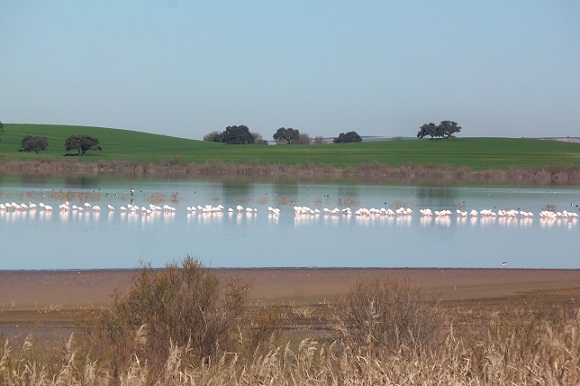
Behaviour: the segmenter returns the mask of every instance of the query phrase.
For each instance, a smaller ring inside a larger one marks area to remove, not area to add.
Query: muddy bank
[[[353,284],[362,279],[366,280],[392,278],[409,280],[413,286],[421,288],[424,293],[441,297],[442,301],[455,303],[504,302],[516,299],[525,299],[531,302],[576,303],[580,297],[580,270],[485,269],[434,269],[350,268],[290,268],[284,269],[266,268],[262,269],[218,269],[214,271],[219,278],[236,277],[251,285],[249,301],[264,304],[315,304],[333,302],[336,296],[347,293]],[[77,271],[0,271],[0,320],[3,311],[45,310],[50,308],[67,309],[108,307],[112,301],[112,295],[116,289],[126,293],[130,288],[135,270],[83,270]]]
[[[66,176],[89,175],[136,177],[157,177],[183,179],[204,178],[246,178],[254,180],[277,180],[330,181],[345,180],[360,183],[448,184],[461,184],[482,183],[491,184],[576,186],[580,185],[580,166],[552,166],[541,168],[512,168],[505,170],[475,170],[465,167],[456,168],[448,166],[420,165],[414,164],[395,167],[379,163],[364,164],[343,168],[336,168],[332,166],[315,164],[284,165],[280,164],[265,164],[254,162],[243,164],[228,163],[220,161],[212,161],[205,163],[185,163],[175,160],[162,163],[141,163],[133,161],[119,161],[84,163],[73,160],[59,161],[38,159],[33,161],[21,162],[12,161],[0,163],[0,174],[28,176]]]

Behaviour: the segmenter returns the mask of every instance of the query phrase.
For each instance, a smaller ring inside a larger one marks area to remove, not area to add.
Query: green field
[[[5,124],[4,134],[0,134],[0,161],[28,161],[41,158],[62,160],[73,158],[82,162],[114,161],[163,162],[178,159],[182,162],[202,163],[212,160],[240,163],[252,162],[286,164],[293,165],[306,163],[331,165],[339,168],[374,162],[383,163],[397,167],[408,164],[462,166],[477,170],[558,166],[580,166],[580,144],[529,139],[497,138],[458,138],[450,140],[403,140],[342,144],[275,146],[253,145],[227,145],[124,130],[94,127],[21,124]],[[99,152],[89,151],[85,156],[65,157],[64,142],[69,135],[89,135],[99,138],[103,151]],[[27,135],[48,137],[49,149],[38,154],[19,151],[22,138]]]

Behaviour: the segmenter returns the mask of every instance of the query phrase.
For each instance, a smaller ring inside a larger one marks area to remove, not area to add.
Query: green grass
[[[61,160],[72,158],[63,156],[65,139],[71,135],[90,135],[99,138],[103,152],[88,152],[86,156],[72,157],[81,162],[111,161],[164,162],[178,159],[182,162],[202,163],[212,160],[239,163],[253,162],[287,164],[293,165],[306,163],[321,164],[343,167],[375,162],[387,164],[396,167],[408,164],[462,166],[475,170],[564,166],[580,166],[580,144],[528,139],[498,138],[458,138],[450,140],[406,140],[344,144],[274,146],[248,145],[227,145],[124,130],[94,127],[21,124],[5,124],[5,133],[0,135],[0,161],[27,161],[40,158]],[[21,139],[26,135],[47,136],[50,149],[40,154],[19,152]]]

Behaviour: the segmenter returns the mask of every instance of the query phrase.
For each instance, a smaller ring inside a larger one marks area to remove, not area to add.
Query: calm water
[[[577,220],[564,219],[544,221],[538,215],[548,205],[554,205],[558,211],[578,212],[580,188],[437,187],[298,183],[255,183],[235,181],[206,181],[114,180],[89,177],[69,179],[36,179],[0,180],[0,203],[43,203],[55,207],[52,213],[38,209],[18,212],[0,209],[0,270],[133,268],[144,262],[160,267],[189,255],[200,258],[207,267],[439,267],[580,268]],[[385,208],[394,210],[401,206],[410,208],[415,212],[409,216],[351,216],[326,214],[323,208],[334,209]],[[455,209],[470,211],[518,209],[533,212],[534,219],[481,218],[458,218]],[[120,207],[132,201],[139,206],[170,205],[176,209],[172,213],[158,212],[148,215],[121,212]],[[102,207],[100,212],[59,211],[57,207],[68,199],[74,205],[82,206],[86,202]],[[418,214],[421,208],[453,211],[449,217],[425,219]],[[224,206],[224,213],[188,212],[187,206]],[[322,212],[314,215],[295,215],[294,206],[305,206]],[[280,208],[280,215],[269,214],[268,207]],[[244,209],[248,207],[258,210],[249,214]],[[115,211],[107,211],[107,205],[115,206]],[[236,209],[237,205],[244,207],[243,213]]]

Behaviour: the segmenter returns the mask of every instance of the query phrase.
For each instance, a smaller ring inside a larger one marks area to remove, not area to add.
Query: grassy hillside
[[[325,164],[340,167],[376,162],[397,166],[413,163],[423,165],[467,166],[475,170],[559,166],[580,165],[580,144],[526,139],[494,138],[459,138],[451,140],[416,140],[392,141],[345,144],[275,146],[249,145],[227,145],[124,130],[93,127],[20,124],[5,124],[5,133],[0,135],[0,161],[17,160],[26,161],[41,158],[63,159],[65,139],[71,135],[89,135],[99,138],[103,152],[88,152],[86,156],[73,157],[82,162],[91,162],[121,160],[129,160],[153,162],[163,162],[178,158],[182,161],[202,163],[211,160],[222,160],[228,162],[243,163],[253,161],[264,163],[296,164],[303,163]],[[25,135],[46,136],[49,142],[49,150],[40,154],[19,152],[21,140]]]

